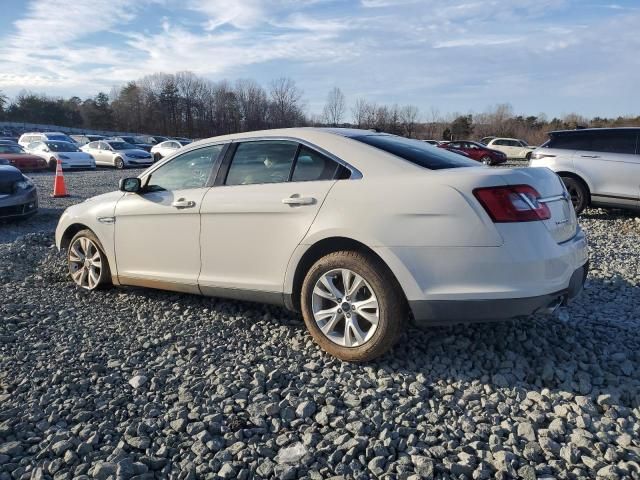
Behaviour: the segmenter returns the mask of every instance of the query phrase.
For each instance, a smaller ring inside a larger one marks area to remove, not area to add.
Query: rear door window
[[[592,149],[594,151],[625,154],[634,154],[636,151],[637,136],[635,132],[619,131],[609,131],[607,132],[596,132],[593,134]]]
[[[384,151],[421,167],[433,170],[477,166],[477,162],[466,158],[462,156],[444,149],[432,146],[424,142],[391,135],[367,135],[352,137],[353,139]]]
[[[306,181],[330,180],[335,178],[339,165],[334,161],[319,153],[304,146],[302,146],[299,150],[296,160],[291,181],[295,182]]]
[[[268,140],[239,143],[230,165],[225,184],[230,185],[244,185],[288,182],[294,159],[298,148],[298,144],[290,141]]]

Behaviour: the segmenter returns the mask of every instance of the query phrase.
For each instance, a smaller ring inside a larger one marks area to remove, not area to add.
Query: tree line
[[[10,99],[0,91],[0,120],[46,124],[100,130],[112,130],[199,138],[253,130],[300,126],[340,126],[373,129],[412,138],[452,140],[483,137],[489,135],[522,138],[533,144],[543,143],[548,131],[568,128],[640,125],[640,117],[588,118],[575,114],[549,119],[543,114],[526,116],[516,115],[509,104],[499,104],[477,114],[442,114],[435,108],[423,113],[414,105],[384,105],[361,98],[354,99],[349,109],[345,96],[338,87],[331,88],[321,115],[308,115],[302,91],[293,79],[284,77],[273,80],[265,87],[250,79],[211,81],[187,71],[174,74],[156,73],[128,83],[107,93],[101,92],[90,98],[57,98],[25,91]]]

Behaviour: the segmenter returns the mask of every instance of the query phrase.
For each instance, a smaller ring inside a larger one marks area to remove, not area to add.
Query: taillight
[[[546,204],[538,202],[540,195],[534,188],[528,185],[515,185],[513,186],[506,186],[479,188],[474,190],[473,193],[485,209],[494,222],[522,222],[544,220],[549,219],[551,215],[550,211]]]

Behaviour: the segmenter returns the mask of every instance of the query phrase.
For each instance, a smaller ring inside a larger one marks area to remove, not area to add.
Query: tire
[[[407,315],[406,301],[402,291],[394,276],[380,260],[370,255],[354,251],[339,251],[327,255],[318,260],[307,273],[302,285],[301,296],[301,308],[306,326],[316,343],[325,351],[341,360],[353,362],[363,362],[372,360],[384,354],[394,346],[404,329]],[[343,298],[336,299],[335,295],[327,294],[330,289],[324,281],[330,281],[337,294],[344,294],[344,270],[355,276],[348,277],[349,288],[356,288],[352,292],[353,298],[347,295]],[[365,319],[377,317],[377,326]],[[332,314],[317,314],[323,311],[334,310]],[[360,337],[352,327],[346,325],[355,325],[359,331]],[[377,302],[373,308],[371,299]],[[326,329],[327,334],[323,333],[321,326]],[[362,309],[365,302],[370,305]],[[359,313],[351,313],[359,309]],[[316,294],[319,290],[323,295]]]
[[[492,160],[491,157],[487,156],[483,156],[480,161],[485,165],[489,166],[492,164]]]
[[[124,163],[123,159],[119,157],[115,157],[117,158],[114,161],[114,167],[117,169],[124,169],[125,166]]]
[[[48,164],[49,171],[50,170],[55,172],[57,168],[57,160],[54,158],[50,158]]]
[[[525,156],[525,158],[528,162],[529,161],[531,160],[532,152],[528,152]]]
[[[574,177],[562,176],[562,179],[568,191],[577,216],[589,205],[590,197],[587,187],[582,181],[575,178]]]
[[[111,284],[111,275],[108,261],[101,244],[99,240],[91,230],[85,229],[76,233],[69,244],[67,252],[67,261],[69,273],[72,279],[77,286],[83,289],[90,291],[107,286]]]
[[[154,163],[159,162],[157,161],[161,160],[162,156],[158,153],[156,153],[158,152],[154,153]]]

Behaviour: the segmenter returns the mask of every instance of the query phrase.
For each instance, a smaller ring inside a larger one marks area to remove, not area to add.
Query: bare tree
[[[417,107],[412,105],[407,105],[402,107],[399,114],[404,136],[412,139],[415,135],[417,126],[418,116],[419,111]]]
[[[355,103],[351,110],[353,123],[359,128],[368,128],[367,122],[371,108],[370,104],[364,98],[358,98]]]
[[[323,118],[326,123],[332,126],[338,126],[340,123],[345,112],[345,98],[343,93],[338,87],[334,87],[328,94],[326,103],[323,110]]]
[[[295,126],[303,123],[303,116],[302,91],[298,88],[293,80],[282,76],[281,78],[274,80],[271,84],[269,93],[271,102],[270,109],[270,114],[271,122],[273,127],[286,127]]]

